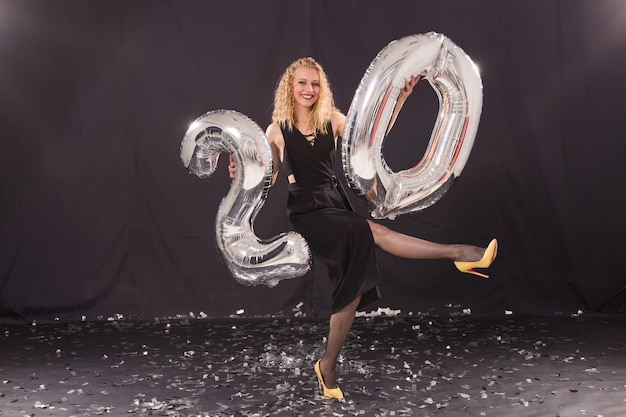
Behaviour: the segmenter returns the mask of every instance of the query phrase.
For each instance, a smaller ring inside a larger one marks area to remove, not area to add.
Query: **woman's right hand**
[[[236,164],[232,154],[229,154],[229,166],[228,164],[229,177],[232,179],[234,179],[236,170]]]

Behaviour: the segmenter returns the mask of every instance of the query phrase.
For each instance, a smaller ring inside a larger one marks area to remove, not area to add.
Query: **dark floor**
[[[312,366],[321,353],[327,328],[324,320],[300,319],[215,320],[183,318],[143,322],[116,320],[28,325],[17,320],[0,326],[0,416],[90,416],[94,415],[219,416],[584,416],[626,417],[626,315],[584,315],[524,317],[511,315],[483,318],[461,315],[450,317],[358,317],[344,351],[338,371],[347,402],[339,403],[320,399]]]

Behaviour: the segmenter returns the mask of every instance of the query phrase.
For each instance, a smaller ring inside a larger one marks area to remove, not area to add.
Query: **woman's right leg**
[[[348,305],[339,311],[331,315],[329,326],[329,333],[326,346],[325,351],[320,361],[320,368],[324,382],[327,387],[332,389],[337,387],[336,381],[335,368],[337,359],[351,328],[361,297],[359,296]]]

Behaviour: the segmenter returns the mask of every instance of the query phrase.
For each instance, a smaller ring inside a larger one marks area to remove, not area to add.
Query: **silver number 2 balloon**
[[[482,109],[482,82],[476,66],[465,52],[442,34],[431,32],[404,37],[389,43],[373,60],[361,81],[348,111],[342,146],[342,163],[347,182],[356,194],[364,199],[370,208],[372,217],[393,219],[398,215],[423,210],[438,201],[450,188],[461,173],[473,145]],[[386,163],[382,154],[383,144],[399,94],[405,82],[412,75],[422,75],[434,89],[439,99],[439,112],[426,151],[420,162],[413,167],[396,173],[392,171]]]
[[[271,287],[276,285],[280,280],[302,276],[310,269],[311,255],[309,247],[302,236],[294,232],[286,232],[268,240],[260,240],[255,234],[253,228],[254,219],[264,203],[271,184],[272,170],[272,153],[264,134],[258,125],[246,116],[233,110],[217,110],[209,112],[198,118],[189,126],[181,144],[181,158],[185,167],[193,174],[201,178],[208,177],[215,171],[220,154],[226,152],[232,154],[237,166],[235,177],[227,194],[220,203],[215,222],[216,239],[218,250],[226,266],[237,281],[246,285],[264,284]]]

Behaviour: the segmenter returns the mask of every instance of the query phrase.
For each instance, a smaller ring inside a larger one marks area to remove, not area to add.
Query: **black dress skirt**
[[[313,145],[297,130],[282,129],[285,140],[285,151],[283,169],[287,175],[294,174],[297,183],[289,185],[288,208],[289,218],[295,230],[305,238],[315,256],[327,267],[329,276],[334,286],[332,306],[332,313],[337,312],[360,296],[359,308],[364,306],[380,298],[374,241],[369,225],[363,216],[353,211],[340,185],[334,175],[334,160],[336,152],[332,130],[329,124],[329,133],[324,135],[318,131]]]

